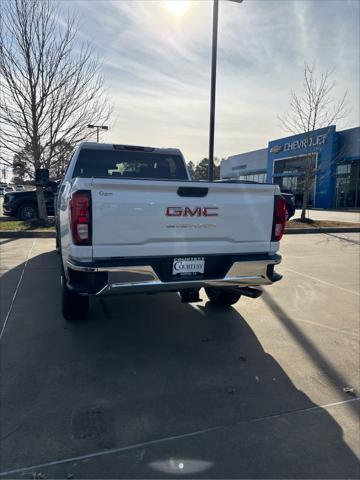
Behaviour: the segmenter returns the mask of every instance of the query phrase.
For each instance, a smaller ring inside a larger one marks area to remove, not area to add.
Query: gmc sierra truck
[[[282,260],[277,253],[285,224],[286,207],[278,186],[242,181],[221,181],[209,182],[191,181],[181,150],[83,142],[75,151],[59,189],[57,204],[57,244],[61,258],[62,311],[65,318],[70,321],[83,319],[87,316],[90,296],[137,293],[179,292],[183,302],[199,302],[199,290],[204,288],[211,303],[228,307],[237,302],[241,295],[257,298],[262,292],[256,286],[270,284],[282,278],[273,268]]]

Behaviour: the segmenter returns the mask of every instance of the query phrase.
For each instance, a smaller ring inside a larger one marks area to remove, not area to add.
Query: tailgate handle
[[[202,187],[179,187],[177,191],[178,195],[182,197],[205,197],[208,193],[208,188]]]

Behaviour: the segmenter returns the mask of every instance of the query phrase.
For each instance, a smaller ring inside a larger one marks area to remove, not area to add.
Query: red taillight
[[[92,241],[91,223],[91,195],[90,191],[84,190],[75,192],[72,194],[69,205],[70,211],[70,222],[73,241],[76,245],[91,245]]]
[[[284,198],[280,197],[275,197],[275,203],[274,216],[272,236],[272,241],[280,241],[283,235],[286,221],[286,202]]]

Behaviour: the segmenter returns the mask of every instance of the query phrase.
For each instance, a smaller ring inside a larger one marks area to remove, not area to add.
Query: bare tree
[[[18,153],[14,155],[12,164],[12,168],[14,176],[21,179],[21,183],[27,178],[33,179],[34,177],[33,172],[31,168],[32,154],[32,148],[30,144],[26,144],[24,148],[21,149]]]
[[[292,91],[290,101],[290,111],[283,117],[279,117],[282,125],[285,130],[294,134],[304,134],[304,142],[305,152],[303,166],[303,201],[302,206],[301,221],[306,221],[306,211],[308,204],[309,194],[313,186],[317,174],[316,159],[321,147],[315,142],[314,136],[314,132],[321,128],[327,128],[329,129],[322,139],[324,143],[330,130],[329,127],[338,120],[345,117],[348,112],[346,107],[347,101],[347,93],[346,91],[339,101],[335,102],[333,92],[335,86],[335,82],[331,81],[331,70],[317,75],[315,64],[311,66],[305,62],[304,71],[303,91],[299,94]]]
[[[87,128],[88,123],[102,124],[110,117],[110,110],[104,94],[99,61],[93,56],[91,45],[76,41],[78,23],[76,17],[61,18],[55,4],[49,0],[2,0],[2,25],[0,29],[0,36],[1,108],[0,113],[1,129],[0,138],[1,162],[11,166],[13,156],[26,146],[30,146],[31,153],[30,160],[33,174],[36,168],[56,169],[56,164],[62,156],[62,146],[74,145],[88,137]],[[38,210],[40,218],[46,221],[47,217],[42,187],[37,187]]]

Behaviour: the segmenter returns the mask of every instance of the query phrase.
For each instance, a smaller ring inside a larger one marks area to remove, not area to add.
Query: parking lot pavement
[[[323,210],[308,210],[306,216],[314,220],[323,220],[345,222],[360,223],[360,211],[345,211]],[[301,215],[301,209],[297,209],[295,214],[293,218],[299,218]]]
[[[283,262],[279,268],[283,281],[265,288],[263,296],[256,300],[242,298],[235,307],[224,310],[213,308],[208,303],[182,304],[176,294],[133,296],[93,299],[89,322],[68,325],[60,315],[59,270],[53,239],[1,239],[2,298],[1,425],[1,475],[6,478],[101,478],[162,478],[173,476],[212,478],[359,478],[359,433],[358,424],[359,398],[359,234],[310,234],[287,236],[282,243]],[[346,393],[345,387],[355,389]]]

